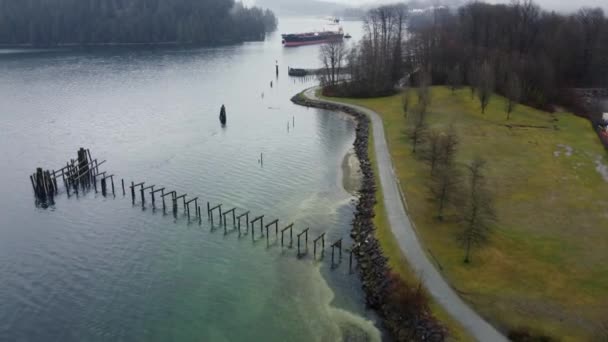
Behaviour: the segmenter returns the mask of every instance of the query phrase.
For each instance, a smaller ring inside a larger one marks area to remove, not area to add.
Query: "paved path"
[[[505,337],[467,305],[446,282],[425,253],[407,214],[400,193],[398,181],[394,175],[392,163],[385,136],[382,119],[377,113],[369,109],[359,106],[326,100],[322,100],[316,97],[315,92],[316,88],[311,88],[304,93],[307,98],[318,101],[349,106],[367,115],[372,123],[374,142],[374,148],[377,160],[380,182],[383,190],[384,202],[391,229],[399,244],[401,250],[430,293],[438,303],[474,337],[478,340],[483,342],[508,341]]]

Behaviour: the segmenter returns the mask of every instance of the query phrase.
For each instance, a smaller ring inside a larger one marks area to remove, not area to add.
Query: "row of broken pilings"
[[[101,176],[102,189],[105,191],[106,178],[112,178],[112,176],[105,177],[105,172],[98,175],[99,166],[105,162],[98,163],[97,160],[92,158],[89,150],[81,147],[77,152],[77,158],[66,162],[66,165],[57,170],[44,170],[40,167],[37,168],[35,173],[30,176],[30,178],[35,196],[37,206],[47,207],[54,204],[54,198],[60,191],[57,178],[61,176],[68,198],[73,191],[78,196],[79,188],[85,189],[94,184],[96,190],[96,177]]]
[[[256,242],[256,224],[259,229],[259,236],[266,239],[266,247],[271,248],[270,237],[271,228],[274,228],[275,236],[272,245],[280,243],[282,249],[285,245],[285,236],[287,231],[289,240],[288,248],[293,248],[294,242],[293,222],[279,229],[279,219],[275,219],[264,225],[265,214],[254,217],[250,220],[251,211],[243,211],[237,215],[237,207],[222,211],[223,204],[213,205],[207,201],[207,217],[211,224],[212,232],[215,228],[214,219],[217,211],[220,226],[224,228],[224,235],[228,235],[228,220],[231,216],[232,227],[229,232],[238,231],[239,238],[243,235],[251,235],[252,242]],[[131,195],[132,205],[136,204],[136,191],[140,194],[142,208],[146,202],[146,192],[149,193],[153,209],[156,209],[156,201],[157,195],[162,204],[163,214],[167,214],[168,205],[164,198],[169,197],[174,218],[178,218],[178,205],[181,199],[184,212],[190,222],[193,217],[201,225],[202,223],[202,210],[198,202],[200,197],[188,198],[188,194],[179,194],[175,191],[171,191],[165,188],[154,185],[147,185],[145,181],[128,185]],[[309,238],[310,226],[297,233],[297,257],[301,258],[307,255],[309,251]],[[331,252],[331,268],[334,269],[342,263],[342,237],[330,244]],[[320,258],[324,259],[326,233],[322,233],[313,239],[313,259],[317,261],[317,246],[319,246]],[[352,273],[355,248],[349,248],[349,273]],[[126,189],[124,179],[121,179],[122,193],[126,197]],[[194,209],[194,216],[191,215],[191,209]],[[112,191],[115,196],[114,189],[112,185]],[[244,217],[244,225],[241,224]],[[193,202],[193,208],[190,207]]]
[[[358,200],[352,225],[351,236],[354,242],[353,252],[357,261],[363,289],[365,293],[367,305],[376,311],[381,317],[384,325],[390,333],[392,338],[397,341],[443,341],[447,338],[448,332],[432,315],[427,306],[422,306],[415,309],[404,310],[393,303],[392,292],[395,285],[387,259],[384,254],[374,232],[375,228],[373,222],[376,200],[376,187],[373,169],[368,153],[370,120],[366,115],[349,106],[325,102],[310,100],[301,93],[294,96],[291,100],[294,104],[334,111],[343,112],[355,118],[356,122],[356,137],[353,145],[357,156],[360,162],[360,168],[363,176],[361,186],[358,192]]]
[[[78,197],[80,193],[93,189],[98,193],[97,180],[100,179],[101,192],[104,197],[110,193],[108,179],[110,183],[112,196],[116,197],[116,189],[114,183],[114,175],[108,175],[106,171],[100,172],[99,167],[107,161],[99,162],[91,157],[89,149],[79,148],[77,159],[72,159],[63,167],[56,171],[45,171],[41,168],[37,169],[36,173],[30,176],[36,198],[36,205],[40,204],[45,207],[54,203],[54,196],[58,194],[57,177],[62,176],[68,198],[74,193]],[[136,200],[136,191],[140,193],[142,208],[146,204],[146,192],[150,195],[153,209],[155,209],[156,199],[162,202],[163,214],[167,211],[166,197],[170,196],[172,212],[177,219],[179,201],[183,202],[183,208],[189,222],[191,218],[191,203],[195,212],[194,216],[202,225],[202,207],[198,205],[199,197],[187,199],[188,194],[179,194],[174,191],[141,182],[136,184],[132,181],[129,187],[133,206]],[[240,238],[242,233],[241,220],[245,217],[245,235],[250,235],[255,243],[255,226],[258,222],[261,237],[266,237],[266,246],[270,249],[270,229],[274,227],[275,235],[275,240],[274,244],[279,242],[279,222],[278,218],[264,225],[264,214],[249,220],[249,211],[244,212],[237,215],[236,207],[226,211],[222,211],[222,203],[212,207],[211,202],[207,202],[207,216],[214,230],[214,212],[218,212],[219,222],[224,228],[224,233],[228,234],[227,215],[232,215],[232,230],[238,230]],[[309,235],[310,227],[296,233],[297,239],[297,257],[301,258],[307,255],[309,250]],[[342,260],[342,237],[330,244],[331,252],[331,265],[332,269],[341,264]],[[324,258],[326,233],[322,233],[313,239],[313,258],[317,261],[317,246],[320,246],[320,259]],[[281,247],[285,247],[285,233],[289,232],[289,243],[288,248],[292,248],[294,244],[293,223],[281,229]],[[349,259],[349,273],[352,273],[353,265],[353,251],[351,247]],[[126,197],[126,188],[124,179],[121,179],[122,194]]]

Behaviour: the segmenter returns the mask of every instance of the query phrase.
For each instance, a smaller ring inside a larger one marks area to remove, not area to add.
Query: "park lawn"
[[[376,197],[377,201],[374,207],[374,211],[375,215],[373,221],[375,228],[375,234],[382,247],[384,254],[388,259],[389,265],[392,271],[399,275],[407,283],[414,287],[419,282],[419,278],[410,267],[405,257],[401,252],[398,244],[391,230],[389,225],[383,198],[383,192],[378,174],[375,152],[373,146],[374,140],[372,128],[370,126],[369,135],[368,154],[374,169],[374,177],[377,188],[376,193]],[[460,324],[452,317],[429,295],[431,311],[436,318],[441,321],[449,331],[450,340],[464,342],[475,341]]]
[[[436,208],[429,191],[429,167],[413,155],[406,134],[408,125],[401,111],[401,95],[371,99],[332,99],[368,107],[382,116],[395,170],[408,202],[408,210],[420,237],[454,288],[483,316],[505,333],[511,329],[523,327],[567,341],[592,340],[600,325],[608,321],[608,184],[596,170],[596,160],[603,157],[606,164],[606,153],[587,121],[568,113],[546,113],[521,105],[517,106],[509,122],[504,111],[504,98],[494,95],[485,113],[481,115],[478,99],[472,98],[468,89],[457,90],[454,94],[445,87],[433,87],[427,122],[432,129],[447,129],[451,124],[459,134],[460,142],[457,160],[463,166],[475,156],[481,156],[487,160],[487,179],[495,197],[495,204],[499,220],[488,244],[475,252],[471,264],[463,264],[464,253],[455,237],[460,228],[454,211],[448,212],[443,223],[436,220]],[[379,237],[394,268],[411,277],[405,261],[391,235],[385,218],[378,214],[376,222]],[[384,212],[380,202],[376,212]]]

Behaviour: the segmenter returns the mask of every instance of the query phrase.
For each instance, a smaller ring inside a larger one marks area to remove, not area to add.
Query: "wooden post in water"
[[[357,247],[358,249],[357,245],[353,245],[350,250],[349,261],[349,273],[353,274],[352,273],[352,267],[353,259],[353,255],[356,251]]]
[[[197,203],[198,197],[196,197],[184,203],[186,204],[188,220],[190,220],[190,203],[195,202],[195,209],[196,211],[198,206]]]
[[[122,186],[123,197],[126,195],[124,181],[125,180],[121,178],[121,182]]]
[[[297,233],[298,243],[298,257],[300,257],[303,255],[300,251],[300,239],[301,235],[305,234],[305,250],[307,253],[308,249],[308,235],[309,227],[307,227],[307,228],[298,234]]]
[[[276,219],[266,225],[265,224],[266,231],[266,235],[267,247],[269,247],[269,232],[268,230],[270,226],[274,225],[275,227],[275,241],[278,237],[278,219]]]
[[[292,223],[290,224],[281,230],[281,247],[285,246],[284,245],[283,239],[284,237],[284,232],[289,229],[290,231],[290,241],[289,248],[292,248],[293,244],[293,227],[294,223]]]
[[[176,193],[175,191],[171,191],[166,193],[165,194],[163,190],[163,194],[162,192],[161,196],[163,204],[163,212],[167,211],[166,210],[165,197],[171,195],[173,199],[175,197]]]
[[[178,209],[177,202],[180,199],[184,200],[183,201],[184,211],[186,211],[186,199],[187,194],[182,194],[184,195],[177,196],[173,198],[173,204],[174,214],[177,214],[177,207]]]
[[[101,179],[101,191],[103,196],[105,197],[106,195],[106,179],[105,177]]]
[[[164,193],[165,187],[158,189],[151,189],[153,190],[149,193],[151,194],[152,206],[155,207],[155,193],[160,192],[161,192],[161,196],[165,194]],[[163,200],[163,208],[165,207],[164,204],[164,197]]]
[[[233,229],[236,228],[236,223],[235,214],[236,208],[233,208],[229,210],[224,212],[223,213],[223,220],[224,234],[227,234],[227,224],[226,215],[232,213],[233,223]]]
[[[237,216],[238,221],[238,225],[239,237],[241,234],[241,218],[245,216],[245,222],[248,228],[249,224],[249,211],[246,212],[241,214]],[[246,232],[248,235],[248,229],[247,227]]]
[[[262,215],[255,218],[251,221],[252,239],[253,242],[256,239],[254,238],[255,232],[255,223],[259,221],[260,223],[260,230],[263,235],[263,230],[262,232],[263,226],[263,221],[264,215]]]
[[[324,241],[325,233],[322,233],[320,236],[315,239],[314,240],[314,249],[313,256],[314,254],[314,259],[316,259],[316,251],[317,241],[320,240],[322,241],[321,257],[323,257],[324,251]]]
[[[130,186],[131,189],[132,201],[133,205],[135,202],[135,184],[132,180],[131,184],[131,188]]]
[[[217,208],[219,212],[220,225],[222,222],[222,209],[221,211],[222,204],[220,204],[210,209],[209,210],[209,215],[211,222],[212,228],[212,230],[214,225],[213,220],[213,213]],[[209,201],[208,203],[208,208],[209,206]]]
[[[144,205],[145,201],[145,191],[148,190],[154,191],[154,189],[155,185],[152,185],[144,187],[142,183],[142,185],[140,190],[142,201],[142,206]]]

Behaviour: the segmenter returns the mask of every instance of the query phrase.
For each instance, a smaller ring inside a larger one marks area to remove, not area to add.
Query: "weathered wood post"
[[[320,236],[315,239],[314,240],[314,249],[313,256],[314,254],[314,259],[316,259],[316,250],[317,242],[318,240],[322,240],[322,242],[321,257],[322,257],[324,253],[324,241],[325,233],[322,233]]]
[[[101,179],[101,187],[102,195],[105,196],[106,196],[106,179],[105,177]]]
[[[262,232],[263,226],[263,221],[264,215],[262,215],[255,218],[251,221],[252,239],[253,242],[255,239],[255,223],[259,221],[260,223],[260,228],[261,234],[263,234],[263,230]]]
[[[212,229],[214,225],[213,220],[213,213],[217,208],[219,212],[220,225],[222,222],[222,209],[221,211],[222,204],[221,204],[209,209],[209,216],[211,221]],[[208,208],[209,206],[209,201],[208,203]]]
[[[176,193],[175,191],[171,191],[166,193],[165,194],[163,190],[163,194],[162,192],[161,196],[163,204],[163,212],[165,212],[166,208],[165,201],[165,197],[171,195],[173,199],[175,197]]]
[[[233,229],[236,228],[236,223],[235,214],[236,208],[233,208],[229,210],[224,212],[223,213],[223,220],[224,234],[227,234],[227,224],[226,215],[232,213],[233,223]]]
[[[187,194],[182,194],[184,195],[177,196],[173,198],[173,205],[174,215],[178,214],[177,213],[178,206],[177,203],[178,200],[181,199],[183,200],[184,211],[186,211],[186,201],[185,196],[186,198]]]
[[[271,225],[274,225],[275,227],[275,239],[277,238],[278,234],[278,219],[275,219],[275,220],[271,222],[266,225],[265,224],[266,234],[267,247],[269,247],[269,234],[268,230]]]
[[[123,197],[126,195],[124,181],[125,180],[121,178],[121,182],[122,186]]]
[[[245,216],[245,222],[248,228],[249,224],[249,211],[245,211],[247,212],[241,214],[237,216],[238,221],[238,225],[239,237],[241,234],[241,218]],[[246,229],[246,233],[248,233],[248,229]]]
[[[198,211],[199,221],[199,225],[202,225],[202,218],[201,211],[201,207],[197,205]]]
[[[284,232],[289,229],[290,231],[290,241],[289,248],[292,248],[293,244],[293,227],[294,223],[292,223],[290,224],[281,230],[281,247],[285,246],[283,241],[284,239]]]
[[[132,180],[131,184],[131,188],[130,186],[131,189],[132,201],[133,205],[135,202],[135,184]]]
[[[356,246],[352,246],[350,250],[349,261],[349,273],[353,273],[352,272],[353,254],[356,252],[357,246],[355,245]]]
[[[197,203],[198,197],[196,197],[186,202],[186,206],[187,210],[188,220],[190,220],[190,203],[195,202],[195,209],[196,211],[198,207]]]
[[[308,249],[308,232],[310,228],[308,226],[307,228],[298,234],[297,233],[298,243],[298,257],[299,257],[303,255],[300,251],[300,237],[305,234],[305,250],[307,253]]]
[[[160,192],[161,192],[161,197],[164,193],[165,187],[157,189],[152,189],[150,193],[151,194],[151,198],[153,207],[155,207],[155,193]],[[163,200],[163,209],[164,207],[164,198]]]

